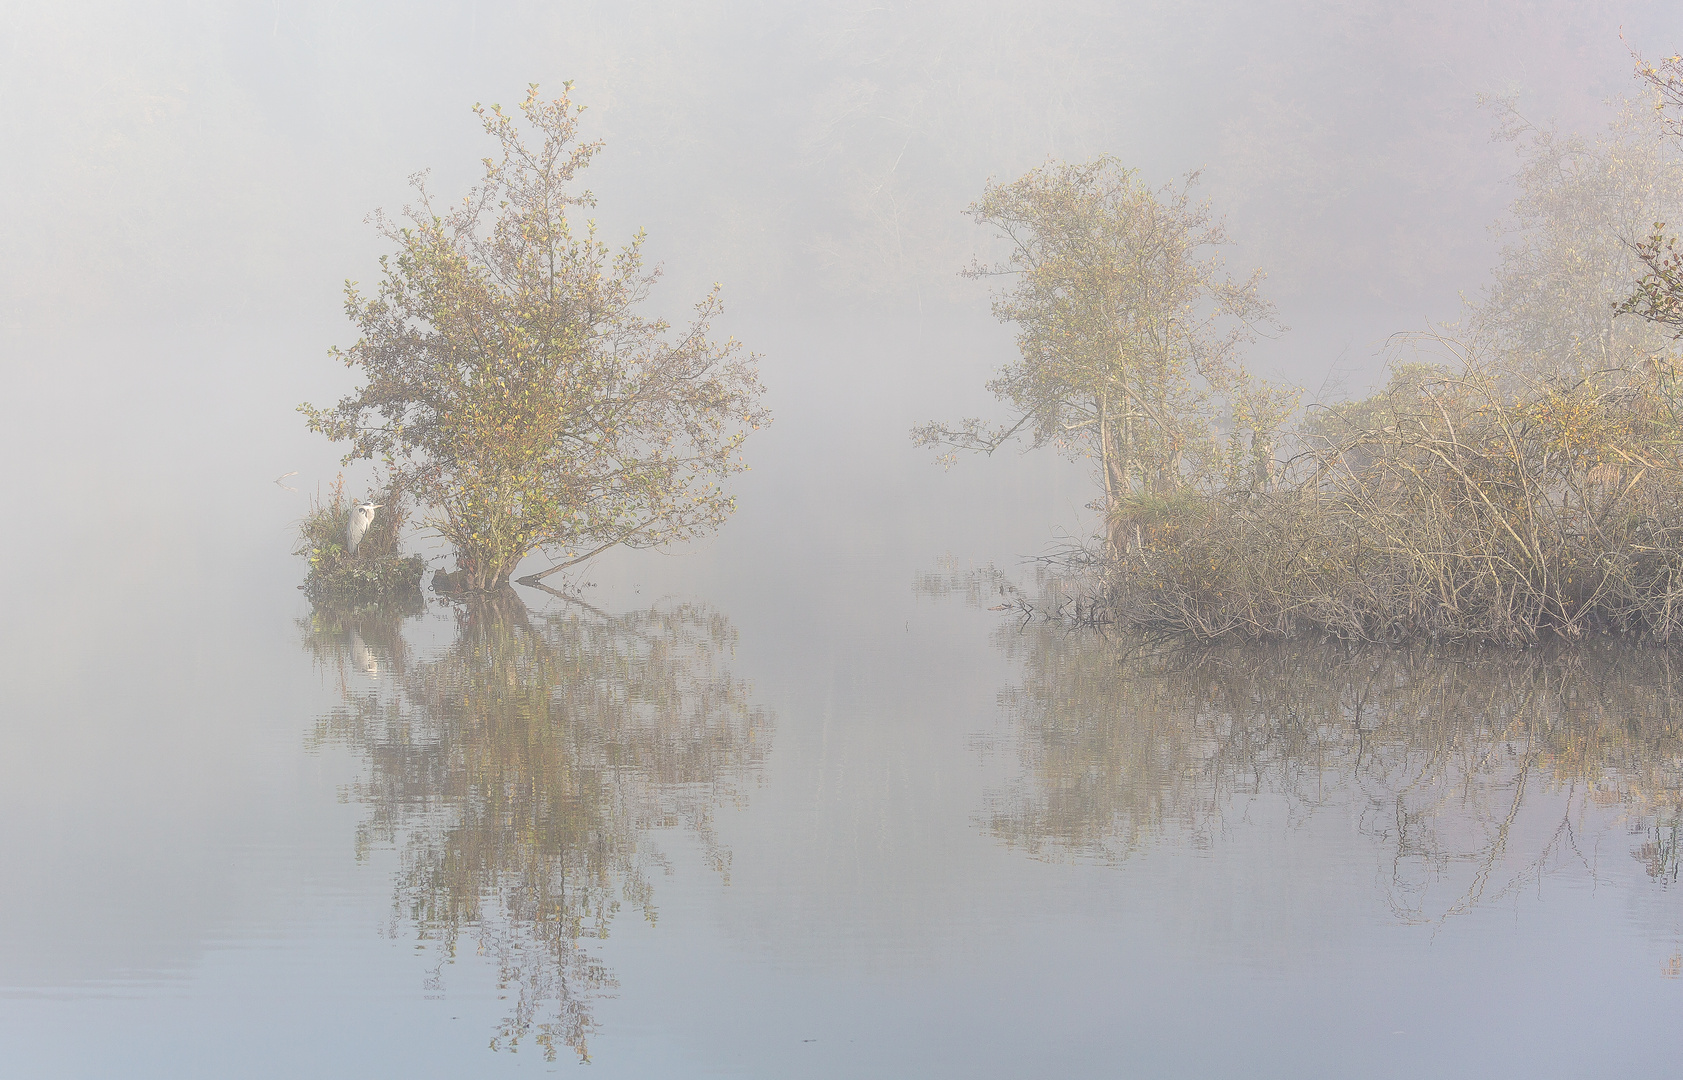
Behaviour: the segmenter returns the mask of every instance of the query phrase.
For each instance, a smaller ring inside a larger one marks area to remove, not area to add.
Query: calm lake
[[[724,536],[687,556],[621,552],[572,580],[569,598],[521,589],[522,603],[353,613],[310,610],[286,529],[302,497],[248,484],[228,540],[198,558],[221,585],[179,591],[137,579],[137,600],[70,583],[71,605],[31,601],[36,623],[9,636],[0,1038],[4,1076],[482,1076],[553,1071],[608,1076],[1563,1076],[1671,1068],[1670,1026],[1683,1002],[1683,912],[1678,891],[1683,665],[1659,652],[1358,652],[1320,645],[1193,652],[1145,649],[997,611],[997,580],[943,551],[941,530],[904,504],[927,486],[976,503],[975,480],[920,472],[871,503],[836,479],[817,487],[870,512],[837,516],[800,494],[813,470],[769,465]],[[1041,518],[1004,541],[1028,545],[1080,484],[1018,470],[1002,490]],[[798,532],[826,537],[805,561],[778,556]],[[190,574],[185,557],[156,555],[169,574]],[[1000,547],[1006,578],[1031,576]]]

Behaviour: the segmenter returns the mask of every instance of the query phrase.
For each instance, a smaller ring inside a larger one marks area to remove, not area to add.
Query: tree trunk
[[[489,548],[470,546],[457,549],[455,553],[456,571],[444,576],[443,580],[435,578],[435,588],[455,593],[487,594],[500,591],[509,587],[512,574],[521,556],[510,557],[508,553]]]
[[[1104,508],[1105,557],[1114,557],[1119,550],[1117,543],[1119,524],[1119,493],[1116,486],[1114,472],[1116,456],[1112,446],[1113,437],[1108,406],[1108,391],[1101,390],[1099,397],[1099,421],[1101,472],[1105,495]]]
[[[1107,523],[1116,509],[1117,499],[1113,484],[1112,465],[1111,434],[1108,407],[1108,392],[1101,391],[1099,397],[1099,417],[1098,421],[1100,440],[1101,472],[1105,495],[1105,510]]]
[[[1134,444],[1133,415],[1131,411],[1123,417],[1123,428],[1122,451],[1112,463],[1113,475],[1113,483],[1117,491],[1117,503],[1132,490],[1128,477],[1128,470],[1134,459]]]

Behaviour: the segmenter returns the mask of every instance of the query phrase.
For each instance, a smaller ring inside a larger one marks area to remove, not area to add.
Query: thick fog
[[[1008,179],[1048,159],[1112,153],[1159,185],[1201,169],[1201,191],[1228,222],[1233,270],[1260,268],[1289,332],[1252,350],[1252,368],[1326,394],[1373,384],[1386,335],[1454,318],[1488,278],[1517,159],[1480,94],[1514,95],[1527,118],[1588,132],[1609,120],[1608,99],[1633,92],[1631,47],[1658,55],[1683,43],[1683,16],[1673,4],[738,4],[274,4],[7,5],[0,109],[0,337],[5,485],[15,522],[2,543],[20,600],[43,613],[121,596],[161,604],[181,588],[243,588],[258,552],[285,549],[307,494],[334,477],[338,450],[305,432],[296,404],[332,401],[351,384],[326,351],[352,338],[341,310],[343,280],[372,280],[382,245],[364,217],[407,201],[406,177],[424,168],[447,197],[473,183],[488,144],[469,108],[573,80],[588,134],[607,145],[586,176],[605,238],[616,243],[641,226],[666,276],[655,303],[679,315],[715,281],[724,285],[729,331],[760,353],[776,425],[750,441],[739,515],[718,539],[798,562],[908,543],[978,558],[1036,549],[1060,531],[1079,531],[1088,489],[1081,470],[1041,455],[966,462],[945,476],[905,439],[912,422],[988,411],[985,377],[1012,353],[1010,332],[989,316],[986,285],[956,275],[989,241],[961,212],[990,177]],[[37,663],[74,663],[33,631],[7,647]]]
[[[758,352],[774,425],[748,439],[737,514],[715,538],[675,552],[614,553],[586,572],[606,591],[705,595],[742,629],[740,669],[791,722],[778,753],[860,777],[858,805],[936,802],[920,750],[958,744],[993,705],[998,680],[962,643],[881,636],[873,607],[900,612],[916,570],[1004,562],[1090,527],[1091,477],[1049,452],[964,460],[945,473],[907,437],[915,422],[991,412],[986,378],[1013,355],[1012,331],[991,318],[987,284],[957,274],[990,240],[962,212],[990,178],[1010,179],[1048,160],[1113,154],[1155,187],[1200,171],[1199,192],[1227,222],[1231,270],[1262,269],[1286,332],[1250,350],[1251,370],[1305,386],[1308,398],[1364,391],[1380,380],[1387,337],[1457,319],[1490,279],[1519,160],[1481,96],[1509,96],[1531,122],[1592,133],[1613,118],[1609,100],[1636,94],[1631,49],[1656,57],[1683,50],[1683,7],[1674,2],[1302,3],[212,3],[0,4],[0,484],[6,500],[0,807],[11,821],[0,907],[14,916],[13,981],[189,966],[227,912],[265,913],[307,860],[295,833],[353,834],[356,808],[284,798],[340,784],[345,763],[312,758],[295,777],[261,773],[259,763],[291,760],[316,700],[254,658],[295,656],[302,562],[291,553],[308,496],[334,481],[341,449],[306,431],[298,403],[331,404],[353,384],[327,350],[351,343],[342,283],[374,281],[385,245],[365,219],[375,209],[401,210],[417,170],[447,199],[472,185],[491,146],[470,109],[572,81],[586,134],[606,145],[585,175],[604,240],[617,245],[641,227],[664,276],[653,303],[676,318],[718,281],[727,309],[719,328]],[[768,826],[763,843],[792,881],[810,861],[840,882],[810,895],[891,944],[916,937],[882,930],[981,901],[963,883],[918,869],[982,856],[949,852],[946,834],[871,830],[838,812],[806,837]],[[882,653],[816,690],[788,674],[841,639],[844,617]],[[888,711],[830,729],[849,701],[881,698],[935,717],[921,728]],[[908,894],[922,888],[942,902],[899,907],[857,868],[881,864]],[[879,592],[825,570],[855,558],[881,559]],[[806,813],[808,790],[791,781],[762,801]],[[351,880],[350,859],[335,848],[311,882]],[[909,731],[894,762],[883,766],[872,738]],[[781,907],[732,925],[746,939],[775,923]],[[857,842],[872,853],[830,868],[825,854]],[[218,852],[261,850],[228,875]],[[1314,909],[1302,909],[1302,941],[1321,941]],[[156,738],[153,718],[180,709],[179,726]],[[101,838],[99,860],[77,854],[86,836]]]
[[[607,150],[588,176],[610,233],[645,224],[680,293],[722,279],[742,309],[849,301],[877,312],[914,312],[974,295],[952,272],[979,241],[958,213],[988,177],[1011,177],[1047,159],[1111,152],[1160,183],[1202,168],[1205,192],[1233,224],[1236,263],[1265,265],[1290,322],[1319,349],[1330,313],[1358,310],[1381,325],[1433,315],[1476,281],[1489,255],[1483,229],[1502,208],[1511,155],[1486,140],[1494,121],[1476,106],[1479,93],[1516,94],[1530,118],[1593,128],[1606,98],[1633,92],[1628,46],[1669,51],[1683,19],[1667,4],[1243,5],[1092,4],[1080,5],[246,5],[10,5],[5,58],[6,330],[17,335],[88,326],[90,309],[142,320],[276,319],[296,326],[299,308],[331,307],[338,280],[364,272],[373,239],[356,224],[371,207],[401,203],[408,173],[430,167],[442,191],[473,180],[485,145],[467,108],[476,101],[513,103],[529,81],[555,88],[569,78]]]
[[[341,282],[372,279],[382,244],[363,220],[372,209],[404,205],[407,176],[424,168],[447,197],[469,186],[488,147],[469,106],[518,100],[526,85],[574,83],[589,133],[607,146],[585,177],[610,242],[643,227],[666,276],[655,303],[679,315],[716,280],[725,286],[727,330],[760,352],[776,425],[749,443],[741,513],[721,538],[771,535],[788,556],[894,545],[912,532],[966,555],[1033,548],[1077,521],[1089,495],[1080,471],[1040,457],[966,462],[945,477],[905,440],[914,421],[987,411],[984,378],[1012,353],[1010,332],[989,317],[986,285],[956,275],[989,241],[961,212],[990,177],[1009,179],[1046,160],[1112,153],[1157,185],[1201,169],[1201,191],[1228,222],[1234,270],[1260,267],[1289,332],[1252,350],[1252,369],[1303,384],[1312,396],[1372,385],[1386,335],[1456,318],[1488,278],[1517,160],[1480,94],[1513,95],[1531,120],[1591,132],[1609,120],[1608,99],[1633,93],[1630,48],[1661,55],[1683,41],[1683,16],[1671,3],[1559,4],[985,4],[666,5],[10,4],[3,14],[0,309],[7,500],[27,526],[6,530],[5,558],[31,602],[44,608],[123,591],[160,601],[184,580],[232,582],[257,545],[284,546],[305,496],[336,473],[336,449],[304,432],[296,404],[331,401],[351,384],[326,349],[350,341]],[[37,633],[15,647],[54,658]],[[291,501],[270,479],[296,470]]]

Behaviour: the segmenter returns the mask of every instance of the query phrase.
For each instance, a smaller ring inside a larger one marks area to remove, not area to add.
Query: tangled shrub
[[[1462,639],[1515,643],[1599,633],[1639,634],[1667,642],[1683,631],[1683,449],[1677,397],[1678,361],[1658,357],[1571,381],[1502,377],[1471,364],[1462,370],[1402,368],[1384,393],[1321,417],[1302,437],[1302,449],[1276,486],[1124,502],[1112,519],[1107,585],[1110,617],[1131,626],[1209,638],[1322,634],[1361,640]]]
[[[352,554],[347,547],[346,527],[357,503],[345,496],[342,476],[335,484],[328,499],[315,498],[300,525],[299,544],[295,552],[305,557],[310,565],[303,589],[313,602],[345,606],[358,606],[418,596],[425,563],[419,556],[404,556],[399,549],[399,534],[407,515],[404,494],[394,486],[368,495],[367,502],[383,504]]]

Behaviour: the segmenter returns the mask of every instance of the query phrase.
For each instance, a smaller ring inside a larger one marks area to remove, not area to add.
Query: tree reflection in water
[[[1333,802],[1354,807],[1363,832],[1379,842],[1391,906],[1405,920],[1438,919],[1504,894],[1562,865],[1577,863],[1595,872],[1596,847],[1581,834],[1619,824],[1640,838],[1630,850],[1657,882],[1676,881],[1683,810],[1683,661],[1665,650],[1606,644],[1549,650],[1388,650],[1309,642],[1201,648],[1123,640],[1041,619],[1014,619],[995,633],[998,647],[1020,666],[1020,681],[1000,694],[1020,768],[1017,780],[990,792],[978,822],[1000,840],[1040,858],[1121,861],[1151,843],[1208,845],[1259,800],[1273,801],[1297,824]],[[964,593],[985,604],[1001,595],[997,575],[927,575],[918,585],[925,594]]]
[[[370,809],[357,837],[359,858],[376,846],[392,845],[402,854],[394,894],[393,934],[408,926],[438,949],[431,988],[438,988],[465,932],[499,968],[499,983],[515,1002],[491,1044],[512,1050],[529,1035],[551,1061],[562,1044],[587,1061],[593,998],[614,985],[611,973],[580,941],[604,936],[623,902],[655,921],[650,874],[669,869],[649,831],[680,826],[700,842],[710,866],[728,880],[730,854],[713,833],[714,807],[742,797],[768,750],[771,722],[725,665],[736,635],[726,618],[701,606],[671,605],[614,616],[574,602],[557,611],[534,615],[510,595],[457,608],[455,641],[438,654],[418,660],[400,632],[404,612],[316,613],[307,624],[306,645],[338,677],[344,704],[319,719],[313,740],[350,747],[366,761],[352,795]],[[375,682],[359,677],[373,667],[389,677]]]

